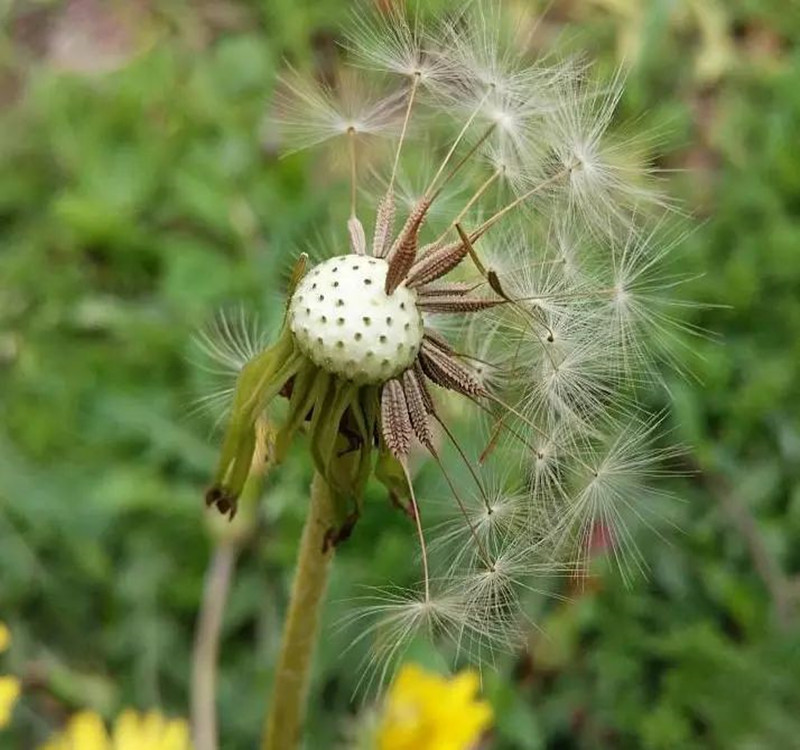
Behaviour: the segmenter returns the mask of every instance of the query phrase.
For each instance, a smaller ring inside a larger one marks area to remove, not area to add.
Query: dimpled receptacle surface
[[[384,260],[351,254],[333,258],[317,265],[299,283],[291,300],[289,312],[290,327],[302,351],[318,366],[332,373],[360,383],[382,383],[407,369],[417,356],[423,335],[423,320],[416,306],[416,292],[401,285],[389,296],[383,291],[389,263]]]

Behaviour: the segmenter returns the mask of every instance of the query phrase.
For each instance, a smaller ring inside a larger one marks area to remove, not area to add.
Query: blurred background
[[[128,706],[187,716],[190,653],[204,575],[222,528],[203,515],[202,493],[216,459],[212,419],[190,413],[203,385],[192,361],[192,335],[222,307],[241,304],[275,320],[290,260],[329,230],[331,184],[314,171],[314,153],[277,160],[278,144],[264,123],[276,72],[287,62],[322,76],[337,58],[345,0],[127,0],[1,1],[0,40],[0,617],[15,635],[12,649],[0,658],[0,672],[20,675],[25,689],[0,748],[32,748],[80,707],[112,717]],[[540,602],[528,652],[499,657],[484,690],[496,709],[494,748],[566,748],[800,748],[800,76],[800,5],[794,0],[554,0],[544,3],[535,45],[586,52],[607,73],[622,63],[629,77],[620,115],[659,135],[672,191],[695,218],[683,248],[692,281],[686,295],[703,304],[686,317],[715,336],[697,339],[688,377],[667,372],[670,439],[687,445],[687,477],[668,482],[678,498],[665,531],[641,540],[650,571],[627,588],[609,565],[582,588],[561,587],[570,600]],[[254,748],[271,676],[312,469],[302,452],[268,477],[253,529],[235,543],[236,571],[223,625],[219,696],[223,748]],[[416,552],[413,538],[376,486],[367,497],[368,515],[338,554],[312,698],[309,748],[330,747],[359,710],[351,695],[359,674],[335,623],[361,585],[394,579]]]

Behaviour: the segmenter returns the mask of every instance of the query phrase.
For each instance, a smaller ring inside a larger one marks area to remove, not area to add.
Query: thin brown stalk
[[[227,526],[222,537],[216,543],[206,572],[201,602],[196,624],[191,666],[190,698],[192,739],[195,750],[216,750],[219,746],[216,698],[218,663],[223,618],[241,546],[251,533],[255,506],[260,496],[264,475],[271,465],[272,438],[269,424],[262,419],[256,422],[256,446],[250,469],[250,474],[244,486],[240,502],[242,512],[233,526]]]
[[[446,472],[442,463],[437,453],[433,450],[432,455],[442,472],[453,496],[466,523],[480,555],[488,568],[492,568],[493,566],[485,546],[479,536],[477,530],[469,516],[468,512],[448,473]],[[487,511],[491,514],[491,507]]]
[[[459,454],[462,460],[466,466],[478,489],[487,512],[491,512],[491,506],[482,483],[465,452],[448,426],[438,415],[433,414],[433,417],[442,428]]]
[[[431,200],[436,199],[452,179],[469,160],[475,154],[479,148],[495,129],[496,125],[492,123],[484,132],[481,136],[459,160],[453,166],[444,178],[441,183],[431,194]]]
[[[727,478],[721,474],[707,471],[698,462],[689,458],[693,471],[699,475],[700,479],[712,496],[717,501],[731,526],[741,535],[753,564],[754,569],[763,582],[766,589],[769,594],[776,623],[782,629],[787,630],[792,626],[800,600],[794,596],[793,582],[783,571],[767,544],[756,520]]]
[[[534,334],[553,368],[557,367],[551,353],[539,335],[534,324],[538,323],[533,314],[522,306],[519,299],[512,298],[505,292],[496,273],[492,270],[487,270],[477,254],[469,237],[458,222],[455,226],[462,242],[466,248],[471,259],[479,272],[487,281],[492,289],[504,300],[513,306],[531,325],[531,330]],[[545,321],[541,321],[542,326],[548,331],[548,341],[552,342],[555,338],[552,330]]]
[[[192,658],[191,695],[191,713],[193,746],[198,750],[218,750],[218,726],[216,705],[217,668],[222,621],[239,551],[237,543],[232,540],[222,540],[215,548],[206,574],[201,605],[196,630]]]

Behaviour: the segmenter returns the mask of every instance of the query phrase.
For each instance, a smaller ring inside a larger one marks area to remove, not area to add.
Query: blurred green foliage
[[[333,213],[308,155],[278,161],[263,120],[276,72],[283,60],[320,69],[336,51],[337,28],[346,2],[138,3],[134,31],[121,41],[106,71],[73,70],[52,36],[87,19],[66,6],[97,7],[81,2],[4,4],[0,69],[0,615],[16,636],[3,668],[23,675],[27,693],[0,748],[31,747],[76,708],[89,706],[111,717],[123,706],[154,707],[185,716],[193,626],[213,536],[201,513],[202,490],[215,460],[210,420],[187,416],[199,379],[190,361],[192,333],[224,305],[243,303],[273,321],[287,270],[298,247],[313,245]],[[800,15],[792,4],[759,0],[598,2],[552,4],[542,25],[542,37],[561,32],[564,46],[597,55],[609,70],[624,53],[630,69],[622,112],[664,135],[664,168],[675,169],[674,190],[699,221],[682,245],[684,267],[697,276],[685,294],[700,303],[686,317],[713,335],[692,342],[691,377],[668,375],[672,436],[689,446],[686,478],[672,483],[679,497],[662,537],[643,540],[651,575],[626,589],[611,570],[566,602],[538,602],[544,635],[532,632],[530,653],[503,657],[485,679],[497,711],[496,748],[800,748],[800,544]],[[253,748],[270,679],[311,470],[299,456],[269,477],[256,532],[242,551],[224,628],[219,702],[225,748]],[[347,638],[332,626],[362,585],[388,580],[414,555],[414,540],[376,487],[367,501],[371,511],[338,556],[313,696],[310,747],[328,747],[352,715],[357,655],[341,658]]]

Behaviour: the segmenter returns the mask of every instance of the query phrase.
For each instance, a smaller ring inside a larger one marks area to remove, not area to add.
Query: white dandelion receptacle
[[[332,373],[360,383],[382,383],[407,369],[417,356],[423,338],[423,321],[417,306],[417,293],[402,284],[389,295],[384,288],[389,265],[385,260],[351,254],[330,259],[312,269],[301,281],[292,297],[289,308],[289,325],[301,350],[318,366]]]

